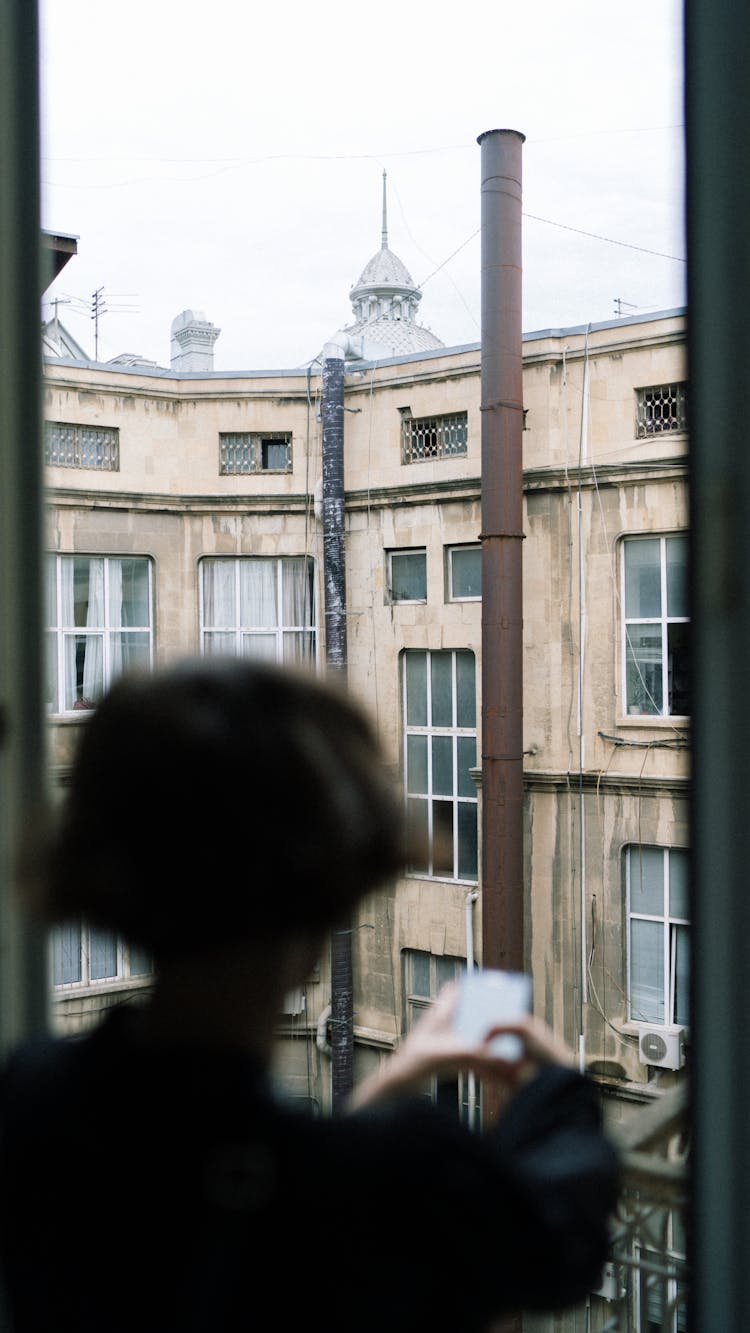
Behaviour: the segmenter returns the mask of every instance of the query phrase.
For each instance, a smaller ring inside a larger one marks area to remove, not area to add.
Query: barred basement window
[[[119,429],[112,427],[96,427],[56,422],[46,422],[44,430],[44,460],[47,465],[115,471],[119,471]]]
[[[402,463],[409,463],[466,454],[468,437],[467,412],[424,418],[414,418],[406,413],[402,414]]]
[[[675,383],[636,390],[636,439],[664,433],[685,432],[687,427],[686,383]]]
[[[292,470],[292,434],[285,432],[258,433],[243,432],[239,433],[219,433],[219,475],[256,473],[261,471],[288,472]]]

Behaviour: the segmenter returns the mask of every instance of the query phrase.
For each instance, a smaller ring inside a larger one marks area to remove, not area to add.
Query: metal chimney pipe
[[[513,130],[491,130],[478,137],[481,153],[481,339],[482,631],[482,966],[522,971],[524,964],[523,929],[522,533],[522,433],[523,429],[522,326],[521,157],[525,135]]]

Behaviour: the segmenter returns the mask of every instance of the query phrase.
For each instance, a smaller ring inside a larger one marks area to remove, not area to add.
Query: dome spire
[[[382,229],[381,248],[385,251],[388,247],[387,216],[386,183],[387,174],[385,168],[383,171],[383,193],[382,216]]]

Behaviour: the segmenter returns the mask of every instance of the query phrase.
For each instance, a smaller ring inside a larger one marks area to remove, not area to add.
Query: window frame
[[[72,994],[145,986],[154,983],[154,959],[149,957],[150,969],[131,972],[132,956],[137,950],[114,932],[100,931],[100,935],[109,937],[115,944],[116,970],[110,975],[99,977],[91,977],[91,937],[94,929],[85,922],[77,921],[54,927],[49,931],[48,946],[48,972],[50,980],[50,992],[54,998],[64,998]],[[65,930],[78,930],[78,957],[80,968],[80,977],[69,981],[55,981],[55,939]],[[147,951],[142,951],[145,959]]]
[[[404,948],[401,953],[402,963],[403,1009],[402,1032],[405,1037],[434,1001],[441,987],[448,982],[456,980],[467,971],[467,960],[459,956],[433,954],[425,950]],[[472,1127],[472,1115],[471,1096],[475,1095],[474,1126],[480,1123],[481,1107],[480,1101],[481,1091],[479,1082],[474,1080],[471,1074],[462,1072],[453,1078],[440,1080],[433,1074],[425,1083],[422,1095],[432,1103],[451,1108],[462,1122]],[[414,983],[417,959],[428,962],[428,995],[416,988]]]
[[[65,646],[71,639],[100,638],[102,645],[102,692],[106,691],[121,672],[115,667],[113,641],[117,635],[148,635],[148,668],[152,668],[154,659],[154,562],[151,556],[127,553],[47,552],[46,571],[54,561],[54,623],[50,623],[49,599],[45,609],[45,632],[48,651],[47,664],[47,688],[55,697],[48,700],[48,715],[68,717],[91,710],[97,701],[80,694],[71,708],[65,706],[66,676]],[[101,561],[103,565],[103,623],[95,625],[66,624],[63,619],[62,573],[64,562]],[[148,625],[128,626],[112,623],[110,565],[116,562],[143,562],[147,577]],[[54,661],[54,682],[51,668]]]
[[[403,465],[466,456],[468,452],[468,411],[461,411],[418,417],[412,416],[410,409],[401,409],[401,461]]]
[[[478,796],[475,785],[472,796],[460,791],[459,740],[470,739],[474,742],[474,768],[478,741],[476,694],[476,654],[469,648],[445,649],[403,649],[400,654],[402,741],[402,776],[408,818],[414,802],[426,807],[426,866],[409,865],[406,876],[473,885],[478,882]],[[432,724],[432,662],[435,657],[451,657],[451,725]],[[418,656],[425,656],[425,713],[428,721],[423,725],[408,721],[407,664]],[[471,658],[474,672],[474,725],[469,727],[458,725],[458,654],[464,654]],[[444,868],[436,864],[436,810],[449,806],[450,810],[453,863],[452,873],[444,873]],[[451,741],[451,793],[436,791],[434,784],[434,742],[444,738]],[[472,875],[461,874],[461,812],[466,806],[474,810],[473,858],[476,869]],[[410,788],[410,739],[425,736],[425,791]]]
[[[210,655],[212,650],[206,647],[210,635],[234,636],[234,649],[228,654],[237,657],[262,657],[265,655],[243,652],[243,645],[248,647],[253,638],[275,638],[275,652],[272,660],[278,663],[286,661],[317,663],[319,648],[316,571],[313,557],[305,555],[247,555],[234,556],[203,555],[198,562],[199,640],[201,654]],[[247,562],[262,562],[276,565],[276,592],[279,617],[275,626],[243,625],[241,613],[241,568]],[[233,624],[206,625],[206,613],[205,573],[207,566],[212,563],[234,564],[234,601],[236,613]],[[308,584],[310,620],[308,625],[284,624],[283,567],[286,562],[299,562],[307,565],[306,579]],[[309,640],[311,646],[298,657],[289,659],[284,656],[285,637],[293,634]],[[214,649],[220,653],[228,649]]]
[[[625,846],[626,914],[626,985],[628,1021],[640,1027],[688,1027],[689,1014],[682,1020],[676,1017],[678,945],[679,931],[686,930],[688,945],[686,987],[689,992],[689,978],[691,938],[691,923],[689,917],[673,915],[670,910],[670,888],[671,860],[673,856],[688,857],[688,848],[641,843],[630,843]],[[662,1019],[645,1017],[634,1009],[632,921],[660,923],[662,928],[662,995],[663,1015]],[[632,863],[634,856],[644,850],[662,852],[662,914],[633,910],[633,876]]]
[[[669,626],[682,625],[690,626],[690,615],[669,615],[667,544],[676,537],[687,542],[688,536],[686,529],[676,529],[669,532],[653,532],[624,535],[620,541],[621,672],[623,713],[650,722],[661,718],[688,719],[689,712],[671,712],[672,693],[669,642]],[[628,590],[627,583],[626,550],[635,543],[659,541],[659,562],[660,594],[661,612],[660,616],[627,615]],[[659,630],[660,646],[661,709],[649,711],[643,702],[644,698],[656,702],[639,667],[633,648],[629,629],[630,625],[652,625]],[[639,684],[631,698],[628,668],[631,662],[635,665]],[[640,700],[633,696],[638,693]]]
[[[462,602],[466,601],[481,602],[482,598],[481,587],[482,559],[482,542],[447,544],[445,550],[445,570],[446,602]],[[453,558],[456,553],[464,553],[466,552],[476,552],[479,556],[480,590],[479,594],[464,594],[456,593],[454,587],[454,581]]]
[[[293,433],[289,431],[247,431],[219,432],[219,475],[235,475],[287,474],[293,471]],[[267,446],[286,444],[287,460],[283,467],[274,467],[264,466]],[[229,442],[234,442],[234,447],[241,447],[247,454],[247,465],[231,465],[231,460],[227,459],[225,452],[229,447]]]
[[[405,604],[425,604],[427,600],[427,551],[425,546],[418,547],[403,547],[388,549],[386,553],[387,600],[389,604],[396,605]],[[394,558],[416,561],[421,556],[424,579],[424,594],[416,597],[394,595],[394,586],[393,563]]]

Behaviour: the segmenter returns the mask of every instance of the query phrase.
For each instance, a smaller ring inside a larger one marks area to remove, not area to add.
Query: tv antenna
[[[121,313],[136,313],[137,307],[130,305],[119,305],[108,307],[104,296],[104,287],[102,286],[93,293],[91,299],[91,316],[95,326],[95,350],[94,359],[98,362],[99,336],[99,322],[102,315],[110,310]],[[125,296],[132,296],[136,294],[115,294],[115,299],[120,299]]]
[[[615,312],[615,317],[622,317],[623,311],[623,307],[626,307],[630,309],[638,309],[638,306],[627,302],[619,298],[614,298]]]

